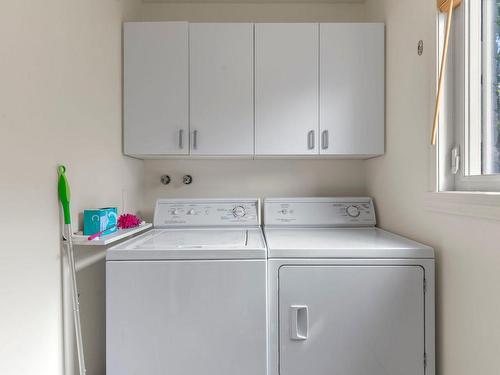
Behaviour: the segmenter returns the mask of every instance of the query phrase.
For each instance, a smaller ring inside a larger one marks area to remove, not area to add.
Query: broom
[[[439,11],[443,13],[448,13],[446,28],[445,38],[440,70],[437,95],[435,106],[433,127],[432,132],[431,144],[434,145],[436,144],[438,126],[439,124],[439,117],[442,93],[444,78],[446,70],[446,64],[449,44],[449,40],[451,28],[453,10],[462,4],[462,0],[437,0],[437,6]]]

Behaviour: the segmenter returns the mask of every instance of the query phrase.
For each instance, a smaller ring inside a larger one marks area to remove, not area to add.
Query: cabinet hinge
[[[427,365],[427,355],[424,351],[423,359],[424,369],[426,369]]]
[[[424,294],[426,293],[427,289],[427,282],[425,277],[423,280],[423,290]]]

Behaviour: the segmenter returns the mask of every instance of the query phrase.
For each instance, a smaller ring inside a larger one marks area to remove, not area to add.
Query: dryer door
[[[324,375],[340,374],[357,375],[421,375],[425,374],[424,361],[424,269],[418,266],[283,266],[279,272],[279,285],[280,375],[301,375],[305,374]]]

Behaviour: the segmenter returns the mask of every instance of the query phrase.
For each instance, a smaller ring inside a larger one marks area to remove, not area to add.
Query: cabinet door
[[[135,22],[124,24],[124,150],[127,155],[149,155],[188,154],[188,24],[181,22]]]
[[[191,154],[204,155],[252,155],[254,142],[253,95],[253,24],[241,23],[195,23],[190,25],[190,110]]]
[[[359,375],[424,375],[424,354],[425,350],[424,333],[424,270],[418,266],[285,266],[279,270],[279,333],[280,375],[301,375],[305,374],[324,375],[340,374]]]
[[[255,147],[257,155],[297,155],[318,154],[318,132],[319,128],[318,117],[318,53],[319,45],[318,24],[311,23],[303,24],[277,24],[268,23],[255,25],[255,123],[256,141]]]
[[[379,155],[384,153],[384,24],[378,24],[320,23],[320,108],[321,154],[353,155]]]

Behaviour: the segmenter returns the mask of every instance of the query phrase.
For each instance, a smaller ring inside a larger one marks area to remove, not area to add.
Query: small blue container
[[[94,234],[105,230],[109,230],[108,234],[117,231],[117,208],[113,207],[109,208],[104,208],[84,210],[84,234],[89,236]]]

